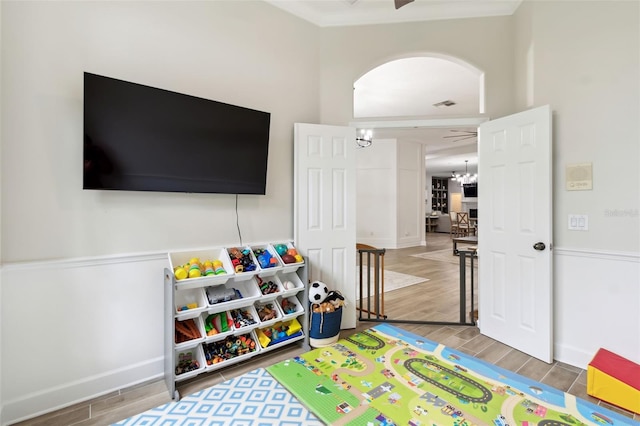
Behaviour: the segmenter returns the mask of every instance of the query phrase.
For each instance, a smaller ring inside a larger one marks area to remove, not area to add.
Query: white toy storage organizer
[[[285,245],[289,249],[296,249],[291,242],[275,244],[251,244],[240,247],[224,247],[169,253],[170,267],[164,269],[165,305],[164,339],[165,343],[165,380],[172,399],[179,400],[176,383],[201,374],[217,370],[283,346],[299,342],[305,351],[310,348],[308,332],[309,328],[307,311],[308,279],[306,259],[292,263],[285,263],[275,247]],[[187,264],[194,258],[202,260],[220,260],[226,273],[178,280],[174,274],[175,267]],[[229,253],[236,248],[247,254],[256,266],[255,270],[247,272],[236,272]],[[270,267],[262,268],[255,255],[254,250],[266,250],[275,260]],[[225,316],[229,328],[209,336],[206,330],[207,324],[223,324]],[[185,336],[176,329],[194,332],[185,340],[177,341],[177,335]],[[250,317],[251,321],[235,321],[234,315]],[[226,347],[228,352],[223,356],[211,356]],[[259,311],[271,313],[262,321]],[[276,338],[272,332],[275,328],[282,330]],[[189,368],[182,372],[177,370],[187,364]],[[246,342],[254,342],[254,347],[244,346]],[[286,313],[281,307],[286,306]]]

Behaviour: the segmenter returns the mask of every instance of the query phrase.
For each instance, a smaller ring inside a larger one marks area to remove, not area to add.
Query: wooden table
[[[436,230],[438,223],[439,216],[426,215],[426,232],[436,232]]]
[[[453,238],[453,254],[458,256],[459,252],[459,251],[457,247],[458,244],[466,244],[477,245],[478,241],[478,237],[476,236],[468,236],[464,237],[459,237]]]

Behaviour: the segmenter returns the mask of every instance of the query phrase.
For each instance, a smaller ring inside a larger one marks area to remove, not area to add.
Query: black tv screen
[[[84,72],[84,152],[83,189],[240,194],[265,194],[270,123],[269,113]]]
[[[469,198],[476,198],[477,196],[477,183],[473,183],[469,184],[463,184],[463,191],[464,197]]]

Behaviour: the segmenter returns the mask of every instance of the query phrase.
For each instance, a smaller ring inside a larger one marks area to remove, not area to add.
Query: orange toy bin
[[[589,395],[630,411],[640,414],[640,365],[607,350],[600,348],[590,363],[587,368],[587,392]]]

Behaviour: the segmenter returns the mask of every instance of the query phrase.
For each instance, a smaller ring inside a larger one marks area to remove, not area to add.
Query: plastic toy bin
[[[260,290],[261,296],[261,300],[267,301],[269,300],[273,300],[279,295],[283,294],[284,289],[282,285],[281,281],[278,276],[272,276],[264,277],[260,276],[256,278],[256,284]]]
[[[275,250],[274,247],[268,244],[251,246],[252,251],[257,261],[260,268],[259,276],[264,277],[274,276],[278,271],[282,269],[282,262]],[[259,254],[264,250],[265,255]]]
[[[297,250],[294,245],[290,242],[282,243],[273,243],[272,245],[276,251],[282,264],[282,267],[285,272],[295,272],[298,268],[304,264],[304,260],[299,262],[289,263],[284,263],[282,256],[287,253],[285,252],[281,255],[282,250],[283,246],[287,251],[291,249],[295,250],[297,253]]]
[[[226,283],[222,285],[205,287],[205,294],[207,298],[208,307],[207,312],[218,312],[244,306],[250,305],[256,300],[262,296],[257,286],[254,276],[252,280]]]
[[[179,291],[175,293],[175,307],[177,316],[182,317],[192,317],[196,316],[205,309],[208,305],[204,292],[202,288],[194,288]]]
[[[175,376],[178,381],[187,379],[195,376],[205,369],[207,364],[203,354],[201,344],[194,347],[186,349],[175,349]]]
[[[192,288],[198,286],[203,286],[202,282],[212,283],[213,284],[227,282],[234,274],[234,270],[226,250],[222,249],[207,249],[191,251],[169,253],[170,268],[175,273],[177,268],[185,265],[195,259],[197,259],[203,264],[208,261],[212,262],[217,260],[221,262],[224,272],[219,269],[213,271],[213,275],[206,276],[203,273],[201,277],[179,279],[176,275],[177,280],[176,285],[177,289],[184,288]]]
[[[226,365],[241,361],[243,359],[251,357],[259,351],[260,347],[254,332],[244,334],[229,336],[222,340],[208,343],[203,343],[200,347],[203,352],[203,356],[207,371],[208,370],[216,369]]]
[[[174,321],[174,326],[175,330],[174,333],[175,339],[174,343],[176,348],[185,348],[195,346],[199,343],[204,340],[205,332],[202,323],[201,318],[198,316],[194,318],[181,319],[177,318]]]
[[[290,297],[284,297],[278,298],[277,302],[279,308],[282,312],[284,321],[294,318],[304,313],[304,309],[302,305],[299,301],[294,295]]]
[[[205,342],[220,340],[234,333],[235,329],[233,322],[227,310],[220,312],[212,313],[206,312],[202,313],[200,317],[203,325],[204,336]]]
[[[283,315],[279,307],[278,301],[274,301],[264,302],[261,301],[254,304],[255,311],[257,312],[258,318],[261,324],[261,327],[273,324],[281,320]]]
[[[234,268],[235,277],[234,277],[236,281],[248,280],[249,279],[261,272],[258,262],[250,246],[246,246],[244,247],[228,247],[226,250],[231,263],[232,263],[232,268]],[[244,267],[239,269],[237,265],[234,265],[235,258],[234,254],[237,251],[244,255],[248,260],[248,264],[252,265],[253,270],[247,270]]]
[[[276,277],[279,279],[283,288],[282,297],[294,295],[305,289],[302,281],[299,277],[296,272],[279,272]]]

